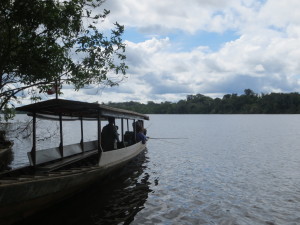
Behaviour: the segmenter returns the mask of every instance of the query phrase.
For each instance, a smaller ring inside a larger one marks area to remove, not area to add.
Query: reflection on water
[[[143,209],[149,193],[151,192],[149,178],[149,174],[145,171],[148,162],[147,153],[143,153],[133,160],[124,168],[113,175],[103,182],[94,185],[73,197],[74,198],[69,199],[41,212],[37,215],[33,216],[18,224],[21,225],[36,225],[40,224],[47,225],[67,225],[65,224],[82,225],[111,224],[130,224],[138,212]]]
[[[144,125],[148,128],[148,136],[153,137],[188,138],[186,139],[150,139],[147,145],[148,150],[145,154],[121,171],[121,175],[112,177],[102,183],[96,185],[68,200],[39,214],[37,218],[28,220],[25,225],[50,224],[78,225],[107,224],[216,224],[260,225],[272,224],[276,225],[287,224],[293,225],[300,224],[300,115],[150,115],[151,120]],[[30,150],[30,140],[28,140],[29,147],[15,142],[14,159],[11,165],[13,167],[27,163],[26,151]],[[80,130],[75,132],[77,125],[65,124],[66,144],[76,143],[80,138]],[[87,124],[85,128],[85,138],[94,138],[96,126]],[[51,137],[51,145],[59,144],[55,137]],[[40,147],[48,145],[40,141]]]
[[[236,224],[241,225],[264,224],[300,224],[300,119],[300,115],[154,115],[150,117],[153,124],[149,132],[157,137],[187,137],[189,140],[169,140],[169,143],[154,140],[149,142],[149,159],[150,177],[159,176],[159,185],[155,186],[151,185],[152,192],[149,196],[143,210],[137,214],[132,224]]]

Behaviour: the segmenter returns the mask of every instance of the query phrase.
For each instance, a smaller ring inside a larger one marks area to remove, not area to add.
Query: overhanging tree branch
[[[20,98],[16,95],[20,92],[34,87],[41,92],[45,92],[50,85],[56,80],[61,79],[68,84],[74,85],[75,91],[87,84],[117,85],[118,81],[110,79],[109,72],[121,73],[122,76],[126,74],[127,67],[125,63],[125,45],[122,41],[121,37],[125,28],[117,23],[108,38],[95,27],[108,16],[111,11],[103,10],[102,14],[96,13],[96,9],[100,7],[104,1],[102,0],[68,0],[64,1],[50,0],[45,1],[41,0],[20,0],[16,1],[4,0],[0,2],[0,111],[4,107],[13,106],[12,101]]]

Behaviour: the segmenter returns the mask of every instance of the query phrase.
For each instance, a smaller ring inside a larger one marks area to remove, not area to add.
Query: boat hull
[[[1,147],[0,145],[0,155],[6,153],[6,152],[11,150],[13,146],[14,142],[10,141],[6,141]]]
[[[18,182],[5,184],[0,184],[0,224],[11,224],[24,218],[46,207],[48,207],[81,191],[88,186],[101,180],[109,174],[125,165],[129,161],[140,153],[145,149],[145,145],[138,143],[127,148],[102,153],[99,165],[91,167],[66,170],[59,172],[53,172],[33,178],[23,178],[24,180]],[[122,157],[117,157],[114,161],[111,157],[117,154],[121,152]]]

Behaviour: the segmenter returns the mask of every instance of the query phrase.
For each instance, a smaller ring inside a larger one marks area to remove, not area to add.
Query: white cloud
[[[232,11],[239,2],[234,0],[218,1],[220,0],[207,0],[203,1],[195,0],[188,0],[184,1],[178,0],[171,0],[157,1],[155,2],[147,0],[110,0],[105,3],[103,7],[106,8],[111,9],[111,14],[108,19],[111,21],[118,21],[128,27],[137,27],[144,31],[148,31],[158,33],[163,33],[165,29],[168,31],[176,29],[184,30],[193,33],[200,29],[217,30],[224,30],[225,27],[229,27],[236,26],[233,20],[234,16],[231,14],[236,12]]]
[[[129,52],[131,47],[140,49],[140,51],[147,52],[144,63],[137,65],[131,65],[131,70],[133,73],[130,79],[135,76],[145,79],[143,75],[151,73],[147,79],[144,88],[152,87],[155,92],[150,94],[160,93],[160,100],[166,100],[173,94],[174,96],[180,94],[175,90],[168,87],[171,86],[176,87],[181,90],[183,95],[185,93],[183,87],[191,93],[203,93],[208,94],[217,92],[222,93],[227,91],[240,92],[244,89],[251,88],[258,92],[267,92],[276,90],[287,91],[299,91],[298,84],[299,71],[300,71],[298,60],[300,56],[300,40],[295,38],[284,37],[276,32],[265,30],[266,33],[253,35],[243,35],[238,40],[228,43],[221,49],[217,52],[210,52],[204,51],[200,48],[189,52],[183,52],[177,53],[171,52],[166,52],[165,49],[152,51],[148,44],[134,44],[132,43],[128,46]],[[163,40],[152,39],[153,42],[158,42]]]
[[[289,24],[295,24],[299,25],[300,23],[300,16],[299,11],[300,5],[300,1],[296,0],[279,1],[275,0],[270,0],[266,2],[266,4],[262,8],[258,15],[258,19],[261,23],[263,22],[270,25],[275,25],[273,26],[284,28]]]
[[[258,0],[188,0],[184,1],[176,0],[153,1],[145,0],[107,0],[104,7],[112,10],[107,22],[117,22],[141,31],[150,36],[148,40],[137,43],[127,40],[126,45],[127,62],[129,67],[127,80],[121,83],[119,87],[111,89],[107,88],[100,92],[96,93],[92,90],[78,92],[75,96],[66,92],[65,96],[80,98],[84,100],[99,99],[94,101],[127,101],[134,100],[144,102],[152,100],[157,101],[175,101],[183,98],[188,94],[201,93],[215,97],[227,93],[241,93],[245,88],[250,88],[257,92],[282,91],[299,91],[300,64],[298,63],[300,55],[300,1],[296,0],[279,1],[275,0],[262,1]],[[211,32],[222,32],[232,30],[240,36],[236,39],[223,44],[222,48],[213,52],[199,44],[192,50],[183,50],[176,52],[177,43],[170,38],[169,31],[179,31],[194,33],[200,30]]]

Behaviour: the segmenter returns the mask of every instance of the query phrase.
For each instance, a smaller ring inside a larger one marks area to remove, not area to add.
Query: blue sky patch
[[[150,38],[146,35],[140,32],[135,28],[129,27],[125,27],[125,31],[122,37],[123,40],[127,40],[134,43],[144,42],[146,40]]]
[[[186,33],[179,32],[175,34],[169,36],[171,41],[171,42],[175,42],[179,43],[179,48],[181,48],[185,50],[191,50],[197,47],[202,46],[207,46],[212,51],[217,51],[227,42],[235,40],[239,38],[239,37],[235,32],[231,31],[227,31],[223,33],[222,33],[200,31],[193,35]]]
[[[200,31],[194,34],[186,33],[188,32],[179,31],[171,33],[165,36],[161,36],[155,35],[156,38],[164,38],[169,37],[171,42],[177,47],[173,51],[190,51],[195,48],[201,46],[207,46],[212,51],[217,51],[227,42],[235,40],[239,38],[239,35],[236,34],[236,32],[230,30],[222,33]],[[144,33],[139,32],[138,29],[132,28],[125,28],[125,32],[123,36],[123,40],[129,40],[135,43],[143,42],[151,38],[150,33],[149,35]]]

